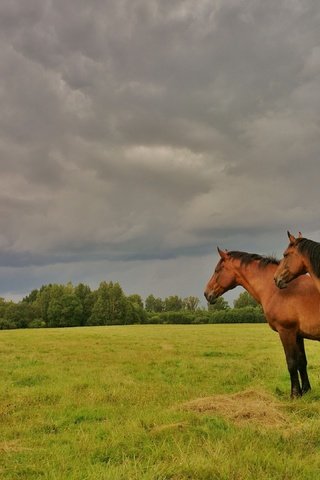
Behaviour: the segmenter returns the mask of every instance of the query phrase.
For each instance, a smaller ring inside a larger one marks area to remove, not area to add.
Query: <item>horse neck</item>
[[[319,292],[320,292],[320,279],[314,269],[314,260],[312,263],[311,258],[311,252],[315,252],[315,258],[318,258],[319,254],[319,251],[320,243],[316,242],[310,241],[312,246],[314,250],[310,250],[310,252],[307,248],[306,251],[300,251],[300,253],[304,268],[306,272],[308,272],[314,283]]]
[[[239,285],[246,289],[255,300],[259,303],[263,305],[264,301],[269,298],[271,293],[271,289],[274,287],[273,276],[277,266],[272,264],[264,266],[260,266],[258,261],[254,261],[246,265],[240,265],[237,269],[237,280]]]
[[[309,259],[305,259],[306,269],[313,281],[318,291],[320,292],[320,279],[316,274],[313,269],[313,268],[310,263]]]

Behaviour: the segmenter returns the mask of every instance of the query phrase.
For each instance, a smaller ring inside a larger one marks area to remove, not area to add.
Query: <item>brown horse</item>
[[[221,258],[215,268],[214,272],[207,285],[204,294],[209,303],[214,303],[219,296],[239,285],[243,287],[261,304],[267,320],[271,328],[279,333],[284,350],[291,381],[291,397],[296,397],[308,391],[310,387],[307,371],[307,361],[304,346],[304,338],[315,340],[320,340],[320,296],[309,276],[301,276],[293,282],[285,290],[281,290],[276,287],[274,281],[275,271],[278,267],[279,261],[271,257],[264,257],[259,255],[236,251],[229,252],[218,249]],[[299,372],[301,380],[300,387]]]
[[[320,293],[320,243],[311,240],[303,237],[299,231],[299,238],[296,238],[288,232],[289,244],[283,255],[283,259],[281,261],[277,270],[276,270],[274,279],[276,284],[279,288],[286,288],[291,281],[299,276],[308,272],[313,280],[317,289]]]

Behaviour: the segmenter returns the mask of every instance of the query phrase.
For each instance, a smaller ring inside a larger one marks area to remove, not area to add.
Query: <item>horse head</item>
[[[207,284],[204,293],[205,297],[210,304],[214,304],[218,297],[224,294],[225,292],[234,288],[237,286],[236,278],[234,270],[232,266],[232,260],[230,257],[228,252],[222,250],[217,247],[220,258],[214,270],[214,272]]]
[[[283,257],[275,273],[274,278],[276,284],[278,288],[282,289],[287,287],[290,282],[300,275],[305,274],[307,271],[303,256],[299,250],[298,246],[302,239],[302,235],[299,231],[299,236],[295,237],[288,231],[289,244],[283,254]]]

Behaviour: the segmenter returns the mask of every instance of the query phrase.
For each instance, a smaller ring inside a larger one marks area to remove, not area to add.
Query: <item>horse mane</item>
[[[253,262],[254,261],[258,261],[261,267],[265,267],[271,264],[275,265],[279,265],[280,261],[276,258],[273,256],[264,256],[257,254],[238,251],[230,251],[228,253],[231,258],[238,259],[240,260],[241,264],[247,265]]]
[[[308,256],[310,261],[311,266],[316,276],[320,278],[320,243],[314,241],[306,238],[298,238],[296,244],[297,248],[300,253]]]

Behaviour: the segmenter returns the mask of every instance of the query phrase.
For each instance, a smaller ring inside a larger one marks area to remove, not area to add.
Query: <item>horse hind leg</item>
[[[304,341],[303,337],[298,336],[297,339],[297,345],[299,350],[298,355],[298,370],[300,374],[301,381],[302,387],[302,394],[303,394],[310,390],[311,386],[309,380],[307,370],[307,360],[305,352]]]
[[[291,385],[291,398],[295,398],[302,395],[302,390],[300,384],[298,369],[298,364],[300,356],[300,353],[297,342],[297,336],[296,332],[288,330],[284,330],[279,333],[280,337],[284,350],[286,358],[288,370],[290,375]]]

